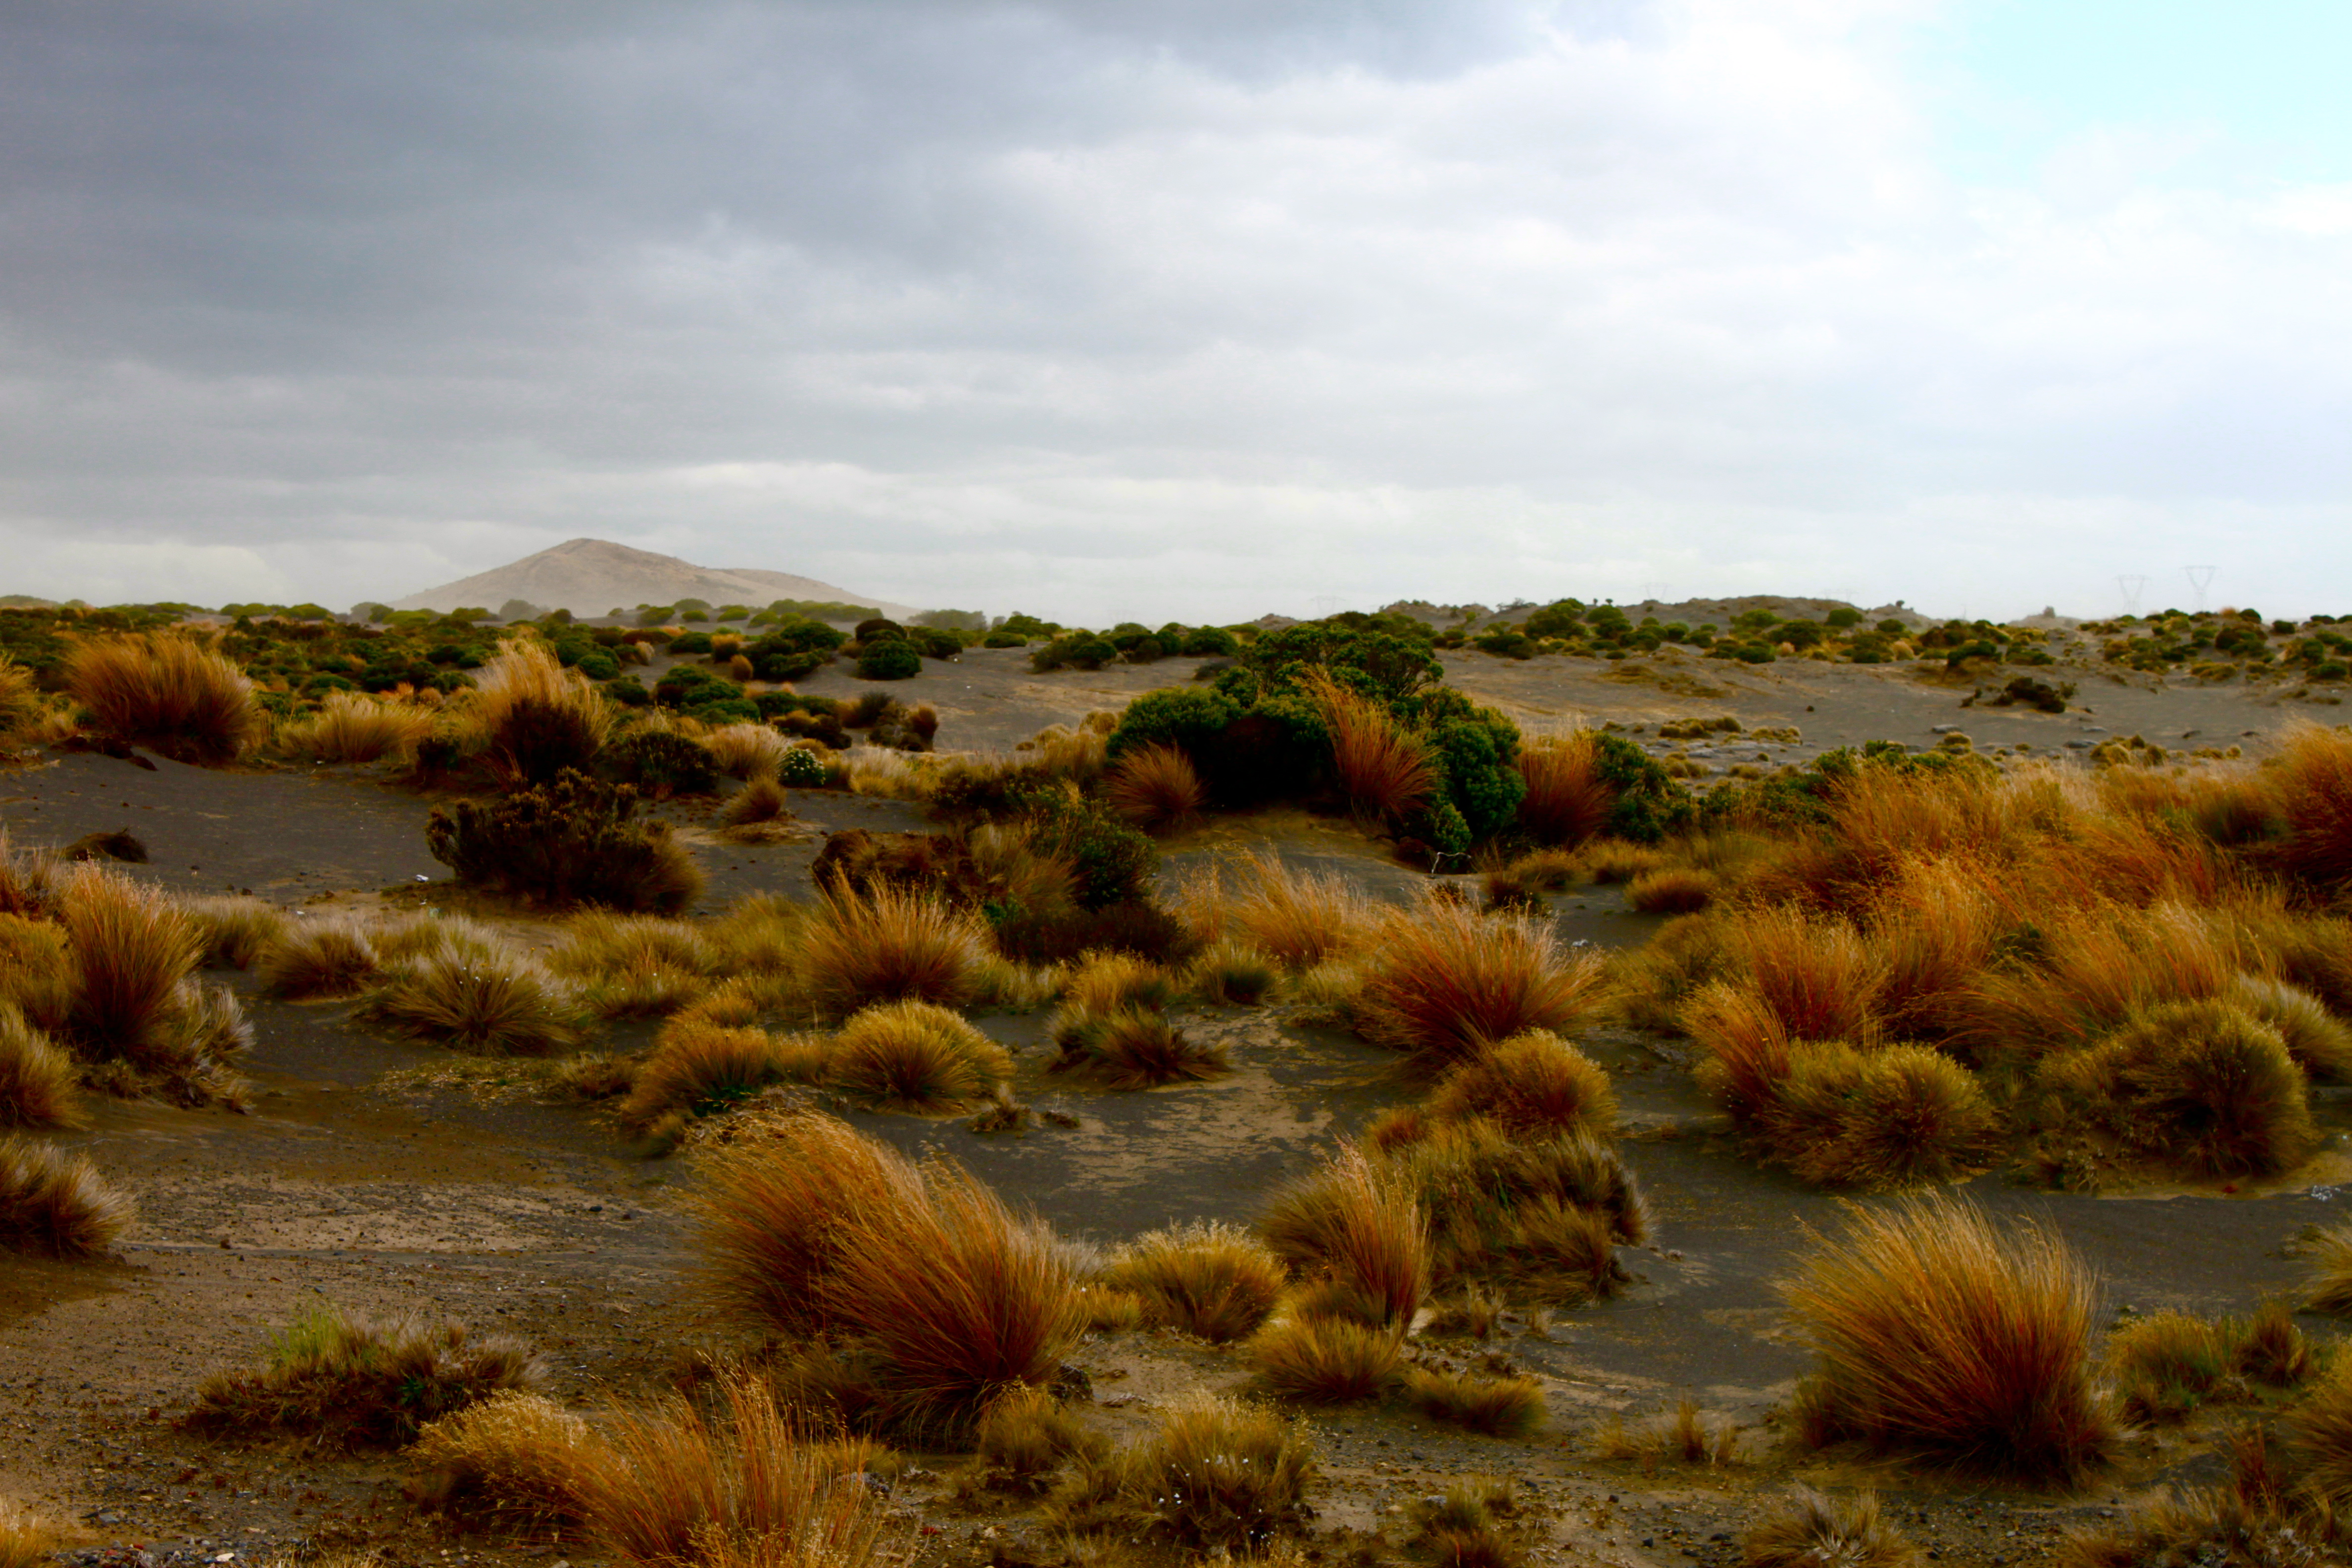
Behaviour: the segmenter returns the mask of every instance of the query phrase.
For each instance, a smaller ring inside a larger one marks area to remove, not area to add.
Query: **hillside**
[[[496,610],[509,599],[522,599],[542,609],[567,608],[581,616],[601,616],[614,607],[632,608],[641,604],[668,605],[688,597],[703,599],[714,606],[736,603],[760,608],[780,598],[833,601],[876,606],[889,615],[907,616],[913,608],[805,576],[759,569],[699,567],[677,558],[599,540],[575,539],[495,569],[419,592],[391,603],[393,608],[447,611],[466,605]]]

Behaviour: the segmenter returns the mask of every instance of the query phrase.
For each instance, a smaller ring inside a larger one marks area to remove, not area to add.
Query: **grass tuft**
[[[1279,1189],[1258,1223],[1259,1231],[1277,1256],[1328,1282],[1346,1312],[1370,1326],[1401,1331],[1409,1327],[1431,1287],[1431,1242],[1424,1213],[1415,1188],[1359,1146],[1344,1142],[1318,1170]]]
[[[1563,954],[1549,927],[1507,915],[1484,916],[1464,905],[1432,900],[1413,910],[1394,915],[1384,925],[1355,1008],[1360,1031],[1375,1042],[1411,1053],[1433,1070],[1483,1053],[1498,1043],[1529,1030],[1566,1028],[1596,1005],[1601,960],[1595,954]]]
[[[71,1058],[23,1016],[15,1004],[0,999],[0,1129],[82,1126],[78,1074]]]
[[[285,930],[287,920],[281,912],[263,900],[248,896],[208,896],[182,900],[182,908],[196,931],[200,946],[200,963],[203,966],[247,970],[257,962],[262,952]]]
[[[598,1490],[597,1478],[611,1459],[610,1450],[593,1435],[586,1421],[541,1394],[508,1388],[424,1426],[406,1457],[418,1474],[407,1489],[423,1505],[520,1527],[579,1523],[584,1519],[585,1500]]]
[[[1302,685],[1323,720],[1330,739],[1337,781],[1357,812],[1375,821],[1400,822],[1440,787],[1441,774],[1426,742],[1399,722],[1383,703],[1338,684],[1323,669],[1312,669]]]
[[[105,1184],[87,1157],[19,1137],[0,1139],[0,1246],[17,1252],[64,1258],[91,1258],[110,1247],[131,1222],[135,1209],[129,1197]]]
[[[1206,790],[1187,753],[1173,745],[1153,744],[1133,749],[1121,756],[1103,781],[1104,797],[1113,812],[1134,826],[1154,834],[1178,831],[1196,821],[1206,800]]]
[[[803,958],[813,1000],[835,1016],[845,1016],[873,1003],[911,999],[958,1007],[972,1000],[980,972],[990,951],[984,931],[973,919],[927,894],[879,883],[861,892],[837,883],[826,890],[806,932]]]
[[[2090,1121],[2111,1134],[2126,1152],[2210,1176],[2271,1174],[2291,1169],[2308,1156],[2320,1139],[2310,1111],[2306,1082],[2278,1030],[2223,1001],[2177,1003],[2152,1007],[2087,1051],[2052,1058],[2043,1065],[2040,1081],[2060,1102],[2060,1114]]]
[[[2135,1422],[2174,1425],[2184,1420],[2219,1390],[2231,1373],[2231,1348],[2221,1326],[2175,1310],[2144,1316],[2119,1328],[2110,1336],[2106,1357],[2123,1414]]]
[[[1097,1013],[1064,1012],[1056,1016],[1054,1031],[1062,1053],[1048,1067],[1053,1071],[1074,1071],[1114,1089],[1140,1089],[1173,1082],[1205,1081],[1231,1071],[1223,1045],[1195,1042],[1175,1026],[1165,1016],[1146,1005],[1129,1004]]]
[[[866,1108],[954,1115],[993,1097],[1009,1082],[1013,1067],[1009,1053],[955,1012],[925,1001],[877,1004],[859,1011],[840,1029],[830,1054],[828,1080]]]
[[[352,692],[335,692],[329,697],[317,713],[282,727],[278,737],[278,747],[293,757],[320,763],[362,764],[388,760],[405,765],[414,760],[418,745],[433,733],[436,720],[433,709]]]
[[[1216,899],[1222,920],[1230,931],[1297,973],[1351,956],[1362,947],[1375,923],[1361,893],[1342,878],[1331,873],[1293,870],[1270,852],[1254,852],[1236,862],[1234,885]]]
[[[1299,1310],[1263,1328],[1246,1348],[1260,1384],[1273,1395],[1302,1404],[1330,1406],[1381,1398],[1394,1383],[1402,1362],[1402,1337],[1397,1330],[1372,1326],[1349,1318]]]
[[[1188,1547],[1244,1552],[1263,1547],[1277,1531],[1305,1517],[1305,1495],[1317,1472],[1313,1447],[1306,1427],[1265,1409],[1232,1399],[1198,1393],[1182,1398],[1165,1412],[1155,1434],[1132,1455],[1128,1472],[1130,1493],[1151,1510],[1162,1530]]]
[[[1664,868],[1638,874],[1626,885],[1625,897],[1629,908],[1644,914],[1688,914],[1706,909],[1720,892],[1721,879],[1715,871],[1700,868]]]
[[[566,769],[585,769],[604,748],[611,732],[613,708],[592,681],[562,665],[552,649],[535,637],[520,637],[506,641],[475,675],[478,696],[471,713],[485,743],[485,757],[496,775],[508,786],[551,784]]]
[[[352,996],[364,990],[378,968],[378,956],[366,932],[350,918],[310,921],[289,921],[261,952],[256,963],[257,974],[268,994],[286,1000],[310,1000]]]
[[[2341,1365],[2283,1417],[2281,1425],[2296,1457],[2305,1482],[2334,1509],[2352,1506],[2352,1369]]]
[[[275,1433],[317,1436],[351,1447],[407,1444],[424,1425],[501,1391],[527,1392],[544,1376],[541,1356],[520,1342],[499,1337],[472,1341],[463,1326],[407,1317],[378,1321],[324,1306],[292,1322],[272,1345],[268,1363],[258,1370],[217,1374],[202,1386],[186,1421],[198,1431],[251,1436]]]
[[[1586,730],[1565,736],[1530,740],[1522,744],[1516,763],[1527,787],[1517,809],[1517,825],[1539,844],[1572,848],[1597,836],[1605,826],[1615,803],[1615,790],[1601,776],[1598,735]]]
[[[1185,972],[1184,987],[1205,1002],[1254,1006],[1264,1003],[1281,980],[1279,968],[1268,955],[1243,942],[1228,939],[1215,942],[1198,954]]]
[[[361,1016],[410,1037],[487,1055],[544,1056],[571,1048],[580,1043],[582,1015],[579,1001],[570,985],[530,959],[510,950],[475,951],[455,944],[387,963],[361,1007]]]
[[[1481,1376],[1415,1367],[1404,1378],[1404,1395],[1424,1416],[1488,1436],[1517,1439],[1529,1437],[1543,1426],[1546,1409],[1541,1385],[1536,1379],[1523,1375]]]
[[[1583,1131],[1602,1139],[1614,1134],[1618,1105],[1606,1070],[1549,1030],[1532,1030],[1513,1036],[1487,1052],[1454,1066],[1435,1086],[1428,1100],[1428,1110],[1441,1121],[1458,1121],[1479,1116],[1517,1135],[1539,1137]]]
[[[1255,1331],[1272,1312],[1288,1277],[1282,1260],[1250,1233],[1218,1221],[1146,1233],[1123,1247],[1100,1278],[1104,1287],[1134,1294],[1144,1302],[1148,1319],[1217,1342],[1244,1339]]]
[[[2001,1234],[1981,1210],[1960,1201],[1926,1196],[1854,1215],[1842,1242],[1822,1244],[1783,1291],[1822,1364],[1801,1389],[1803,1436],[1817,1444],[1852,1436],[1874,1449],[2040,1480],[2073,1481],[2106,1461],[2114,1444],[2113,1420],[2092,1376],[2091,1328],[2095,1285],[2089,1272],[2053,1234],[2027,1223]]]
[[[1884,1518],[1875,1493],[1865,1490],[1846,1500],[1832,1500],[1806,1487],[1794,1489],[1787,1507],[1750,1528],[1741,1541],[1746,1568],[1913,1568],[1922,1561],[1919,1551]]]
[[[236,763],[268,736],[268,717],[257,700],[252,680],[229,658],[187,634],[165,632],[90,639],[73,646],[65,659],[66,689],[89,710],[98,729],[180,762],[215,767]]]

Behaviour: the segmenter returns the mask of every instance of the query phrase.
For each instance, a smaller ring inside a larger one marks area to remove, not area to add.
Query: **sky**
[[[2271,615],[2352,614],[2352,108],[2330,75],[2352,56],[2352,7],[2333,0],[564,0],[15,1],[0,14],[0,590],[101,602],[393,599],[578,536],[820,578],[879,599],[1087,622],[1229,621],[1388,604],[1816,594],[1969,616],[2252,605]]]

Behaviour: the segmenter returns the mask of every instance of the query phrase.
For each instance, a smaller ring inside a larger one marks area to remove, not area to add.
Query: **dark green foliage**
[[[422,1426],[503,1390],[530,1390],[541,1381],[545,1364],[529,1346],[497,1337],[474,1341],[457,1324],[427,1325],[415,1319],[379,1323],[322,1308],[292,1324],[273,1346],[270,1363],[259,1371],[217,1375],[203,1387],[186,1421],[198,1431],[255,1436],[274,1433],[331,1437],[347,1446],[402,1446],[415,1440]]]
[[[987,633],[981,645],[989,648],[1024,647],[1028,639],[1016,633],[1000,630]]]
[[[1240,650],[1240,644],[1232,633],[1221,627],[1204,626],[1192,629],[1184,637],[1180,651],[1186,657],[1234,657]]]
[[[670,642],[667,651],[674,655],[684,656],[701,656],[710,654],[713,646],[711,636],[705,632],[694,631],[680,635]]]
[[[604,685],[604,691],[609,699],[622,706],[631,708],[651,706],[655,696],[633,675],[613,679]]]
[[[567,768],[553,783],[518,792],[488,806],[469,800],[433,811],[425,829],[429,851],[465,883],[561,904],[588,902],[632,911],[673,912],[685,907],[701,889],[701,873],[663,825],[635,820],[640,799],[634,786],[610,784]]]
[[[785,752],[780,762],[778,771],[778,781],[785,786],[796,788],[821,788],[826,782],[826,770],[821,759],[806,749],[795,748]]]
[[[1147,899],[1159,855],[1150,837],[1112,815],[1098,801],[1072,799],[1060,792],[1041,792],[1034,797],[1029,814],[1036,826],[1033,844],[1037,852],[1066,860],[1074,868],[1073,896],[1081,909],[1091,910]]]
[[[1603,734],[1599,739],[1596,774],[1616,793],[1605,833],[1637,843],[1654,843],[1689,822],[1694,809],[1686,792],[1637,745],[1621,736]]]
[[[1431,747],[1443,764],[1448,798],[1473,840],[1485,840],[1511,824],[1527,788],[1516,764],[1519,739],[1516,724],[1496,710],[1475,707],[1454,689],[1441,688],[1427,694],[1420,705],[1429,725]]]
[[[1339,682],[1391,705],[1408,701],[1443,679],[1443,668],[1433,651],[1428,627],[1405,617],[1355,617],[1364,627],[1344,624],[1349,617],[1294,626],[1261,636],[1241,657],[1271,687],[1293,687],[1311,668],[1322,668]]]
[[[1032,669],[1044,673],[1065,668],[1097,670],[1118,658],[1119,651],[1111,642],[1086,632],[1075,632],[1061,636],[1031,652]]]
[[[675,794],[698,795],[713,793],[717,786],[718,773],[713,756],[707,748],[689,737],[667,731],[642,729],[632,731],[606,750],[604,763],[617,782],[635,787],[649,798],[660,799]]]
[[[857,658],[856,672],[860,679],[874,680],[894,680],[908,679],[921,673],[923,655],[903,638],[887,637],[866,641]]]
[[[584,676],[591,679],[608,682],[619,677],[621,670],[618,661],[609,654],[597,650],[582,654],[573,665]]]
[[[775,623],[770,630],[743,648],[743,656],[751,662],[759,679],[772,681],[784,681],[801,679],[831,660],[836,649],[847,639],[839,629],[814,619],[796,616]]]
[[[1519,629],[1529,637],[1572,639],[1581,635],[1585,605],[1576,599],[1567,598],[1530,613]]]
[[[908,639],[925,657],[943,660],[953,659],[960,655],[966,644],[951,631],[926,626],[916,626],[908,633]]]

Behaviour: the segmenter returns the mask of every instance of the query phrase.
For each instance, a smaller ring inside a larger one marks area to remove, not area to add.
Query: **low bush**
[[[1372,1326],[1349,1318],[1298,1310],[1264,1328],[1247,1345],[1249,1359],[1261,1385],[1275,1396],[1302,1404],[1329,1406],[1381,1398],[1395,1383],[1402,1362],[1402,1335],[1397,1329]]]
[[[426,832],[429,851],[467,884],[559,904],[587,902],[628,911],[673,913],[699,895],[705,879],[689,852],[660,824],[637,820],[638,798],[633,786],[611,784],[568,770],[552,783],[515,793],[488,806],[466,800],[431,813]]]
[[[1013,1064],[1004,1049],[952,1010],[928,1002],[907,1000],[869,1005],[853,1016],[838,1033],[829,1056],[827,1081],[869,1109],[953,1115],[993,1097],[1010,1081]]]
[[[2002,1234],[1980,1209],[1951,1199],[1909,1198],[1885,1210],[1855,1212],[1843,1240],[1820,1246],[1783,1291],[1821,1365],[1799,1388],[1798,1434],[1815,1446],[1849,1437],[1876,1450],[2042,1481],[2074,1481],[2107,1461],[2116,1439],[2112,1417],[2094,1376],[2091,1351],[2095,1287],[2088,1271],[2053,1234],[2028,1223]]]
[[[1406,1373],[1402,1388],[1407,1401],[1424,1416],[1487,1436],[1517,1439],[1529,1437],[1544,1425],[1546,1407],[1540,1382],[1526,1375],[1481,1376],[1416,1367]]]
[[[365,931],[352,919],[292,921],[262,951],[256,964],[257,974],[267,993],[289,1001],[351,996],[363,990],[378,968],[377,954]]]
[[[18,1137],[0,1138],[0,1246],[22,1253],[65,1258],[90,1258],[109,1248],[129,1225],[135,1212],[130,1199],[105,1183],[86,1157]]]
[[[1795,1488],[1787,1507],[1750,1527],[1741,1541],[1746,1568],[1915,1568],[1922,1560],[1920,1552],[1883,1517],[1875,1493],[1864,1490],[1843,1501],[1833,1500],[1805,1487]]]
[[[617,782],[634,787],[646,798],[659,801],[679,795],[697,795],[714,793],[719,774],[718,759],[701,741],[673,730],[649,725],[631,730],[605,750],[600,760],[603,770]]]
[[[1567,955],[1549,927],[1507,916],[1486,917],[1464,905],[1433,900],[1391,918],[1381,929],[1356,1010],[1359,1031],[1374,1042],[1409,1052],[1428,1070],[1441,1069],[1530,1029],[1559,1029],[1579,1020],[1597,1004],[1601,963],[1597,954]]]
[[[403,1446],[414,1440],[424,1425],[498,1393],[528,1391],[544,1376],[541,1357],[521,1342],[497,1337],[475,1341],[456,1323],[429,1324],[414,1317],[378,1321],[323,1307],[293,1322],[272,1344],[268,1363],[257,1371],[219,1373],[202,1385],[186,1422],[197,1431],[249,1436],[291,1433],[354,1446]]]
[[[1244,1338],[1255,1331],[1273,1310],[1287,1279],[1282,1260],[1249,1233],[1216,1221],[1146,1233],[1124,1247],[1100,1278],[1104,1286],[1139,1297],[1150,1320],[1220,1343]]]
[[[96,726],[104,732],[184,763],[217,767],[236,763],[268,737],[269,717],[257,700],[252,680],[227,657],[184,633],[162,632],[91,639],[74,646],[66,657],[64,676],[67,690],[89,711]]]

